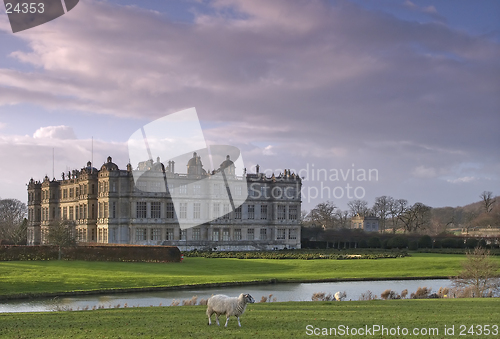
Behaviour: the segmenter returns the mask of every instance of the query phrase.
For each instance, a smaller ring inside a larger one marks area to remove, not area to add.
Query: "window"
[[[68,191],[69,190],[65,189],[63,191],[63,199],[67,199],[67,195]]]
[[[75,190],[75,197],[78,197],[79,195],[79,187],[76,187]]]
[[[103,229],[103,243],[108,243],[108,229]]]
[[[195,240],[201,240],[201,230],[198,228],[193,228],[192,231],[192,239]]]
[[[236,196],[241,196],[242,194],[242,187],[240,185],[236,185],[238,186],[235,186],[235,192]]]
[[[161,202],[151,202],[151,218],[161,218]],[[158,239],[153,239],[156,240],[160,240]]]
[[[280,220],[285,220],[286,216],[285,212],[286,210],[286,206],[284,205],[278,205],[277,214],[277,219]]]
[[[260,240],[266,240],[267,238],[267,229],[265,228],[261,228],[260,231]]]
[[[261,205],[261,213],[260,218],[261,220],[265,220],[267,219],[268,207],[267,205]]]
[[[71,188],[69,190],[69,198],[73,198],[73,194],[74,190],[75,189]]]
[[[150,189],[148,190],[151,192],[161,192],[163,191],[162,186],[163,186],[161,181],[155,180],[156,181],[149,182]]]
[[[201,194],[201,185],[199,184],[194,184],[193,187],[193,192],[196,196],[197,195]]]
[[[187,203],[180,203],[180,218],[182,219],[186,219],[187,217]]]
[[[212,241],[219,241],[219,229],[215,228],[217,229],[213,229],[212,232]]]
[[[235,219],[241,219],[242,217],[242,209],[240,205],[239,207],[235,209]]]
[[[185,184],[181,184],[179,187],[179,194],[187,194],[187,185]]]
[[[166,235],[165,240],[174,240],[174,229],[172,228],[167,228],[166,231]]]
[[[136,205],[136,218],[146,218],[147,216],[147,203],[145,202],[137,202]]]
[[[262,198],[266,198],[268,197],[267,195],[267,191],[268,187],[265,185],[264,185],[260,187],[260,191],[261,195]]]
[[[229,228],[225,228],[223,229],[222,238],[223,236],[222,240],[225,241],[230,241],[230,232]]]
[[[221,193],[221,184],[219,183],[215,183],[213,187],[214,187],[214,192],[213,190],[214,195],[220,195]]]
[[[136,241],[142,241],[146,240],[147,234],[147,229],[145,228],[137,228],[136,231]]]
[[[220,203],[214,203],[213,206],[213,217],[214,219],[219,217],[220,207]]]
[[[180,239],[182,240],[186,240],[186,230],[184,229],[185,230],[181,230],[180,233]]]
[[[87,219],[88,217],[88,213],[87,213],[88,211],[87,204],[84,204],[83,207],[83,219]]]
[[[69,220],[74,220],[74,210],[73,206],[70,206],[69,209]]]
[[[193,206],[193,218],[196,219],[200,219],[201,217],[201,203],[194,203]]]
[[[85,185],[87,184],[83,185],[83,194],[86,195],[87,193],[87,185]]]
[[[166,218],[173,219],[174,217],[174,204],[172,203],[167,203],[166,206]]]
[[[247,228],[247,240],[254,240],[254,230],[253,228],[249,228],[248,230]]]
[[[297,230],[295,229],[290,229],[289,232],[289,239],[297,239]]]
[[[297,220],[297,213],[298,215],[297,206],[295,205],[290,205],[289,208],[289,220]]]
[[[96,212],[95,209],[95,204],[92,204],[91,207],[91,219],[93,219],[94,221]]]
[[[247,206],[248,214],[248,219],[254,219],[255,213],[255,205],[249,205]]]
[[[296,191],[294,187],[289,186],[284,189],[284,194],[285,198],[290,199],[295,199],[296,197]]]
[[[91,194],[95,194],[95,184],[92,184],[91,188],[92,186]]]
[[[103,203],[99,203],[98,207],[99,211],[98,212],[98,216],[99,218],[103,218]]]
[[[223,219],[229,219],[230,217],[230,205],[228,204],[224,204],[223,207]]]
[[[282,240],[286,239],[286,230],[283,228],[279,228],[281,229],[277,229],[277,238],[278,240]]]
[[[156,240],[161,240],[161,229],[157,228],[155,228],[151,230],[151,240],[153,240],[158,241]]]
[[[116,202],[112,202],[111,212],[110,215],[111,213],[111,218],[116,218]]]
[[[108,202],[104,202],[104,218],[108,218],[109,216],[109,204]]]
[[[234,239],[237,240],[241,240],[242,238],[242,236],[241,229],[235,229],[234,232]]]
[[[62,217],[63,219],[67,219],[67,207],[63,207],[63,213]]]

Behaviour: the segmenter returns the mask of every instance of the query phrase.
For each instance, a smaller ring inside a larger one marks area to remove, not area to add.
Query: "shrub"
[[[418,242],[415,240],[413,240],[409,242],[408,247],[409,250],[417,250],[418,248]]]
[[[418,241],[418,247],[421,248],[432,248],[433,243],[432,239],[429,235],[425,235],[421,237],[420,238]]]
[[[441,243],[443,248],[459,248],[457,239],[453,238],[444,238]]]
[[[401,292],[401,297],[402,299],[406,298],[406,297],[408,294],[408,289],[406,289]]]
[[[360,301],[367,300],[373,300],[377,298],[377,296],[373,294],[370,290],[365,291],[367,292],[361,293],[361,294],[359,298]]]
[[[407,247],[408,245],[408,240],[405,236],[399,235],[397,235],[389,240],[387,244],[388,247],[391,248],[395,248],[402,249]]]
[[[365,239],[361,239],[359,242],[359,247],[362,248],[368,248],[368,244],[366,240]]]
[[[436,248],[437,249],[442,247],[442,244],[440,239],[436,239],[434,242],[434,248]]]
[[[431,288],[423,287],[424,288],[419,287],[415,293],[411,293],[411,298],[414,299],[425,299],[429,298],[430,292],[431,292]]]
[[[468,238],[465,243],[465,247],[470,249],[474,248],[478,246],[478,240],[474,238]]]
[[[64,260],[107,261],[153,262],[180,262],[181,253],[177,247],[169,246],[145,246],[123,245],[90,245],[88,246],[79,246],[62,248],[63,256]],[[25,260],[57,260],[59,253],[59,246],[0,246],[0,261]]]
[[[312,301],[330,301],[334,300],[334,297],[331,293],[327,294],[323,292],[315,292],[312,297]]]
[[[401,296],[396,293],[396,292],[389,289],[388,289],[381,293],[381,298],[385,300],[397,299],[401,299]]]
[[[381,247],[381,243],[380,238],[376,237],[370,237],[368,240],[367,244],[369,248],[379,248]]]

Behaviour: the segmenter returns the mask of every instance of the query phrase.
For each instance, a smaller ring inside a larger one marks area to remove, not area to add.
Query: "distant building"
[[[351,229],[361,229],[365,231],[366,232],[379,232],[379,218],[375,216],[360,216],[358,213],[356,216],[352,217],[351,222]]]
[[[136,169],[145,173],[140,180],[134,182],[132,166],[128,164],[125,170],[119,169],[110,156],[98,170],[89,162],[85,168],[62,174],[62,180],[50,179],[46,176],[42,182],[31,179],[28,185],[28,245],[45,244],[52,223],[60,219],[73,220],[76,225],[76,237],[79,242],[90,243],[138,244],[147,245],[174,245],[183,250],[201,249],[242,250],[300,248],[301,178],[288,170],[278,176],[268,177],[262,173],[249,174],[239,177],[234,174],[234,164],[228,157],[217,170],[210,173],[204,170],[199,156],[195,152],[188,162],[186,174],[176,173],[173,160],[166,167],[158,159],[141,162]],[[229,203],[227,197],[242,195],[244,184],[249,194],[242,206],[233,208],[233,202]],[[226,174],[223,181],[215,175],[224,169]],[[232,193],[227,188],[228,181],[235,189]],[[189,224],[193,227],[179,227],[180,220],[183,225]]]

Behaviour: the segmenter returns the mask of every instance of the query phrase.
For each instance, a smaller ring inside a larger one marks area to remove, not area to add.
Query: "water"
[[[369,290],[378,297],[385,289],[391,289],[398,293],[405,289],[409,291],[408,295],[415,291],[420,287],[430,287],[434,293],[441,287],[451,287],[451,281],[447,279],[432,279],[430,280],[394,280],[372,281],[313,283],[295,283],[241,286],[203,289],[190,289],[170,291],[146,292],[99,295],[90,295],[44,299],[0,302],[0,312],[41,312],[45,311],[89,309],[102,307],[107,308],[139,307],[160,306],[170,306],[174,300],[179,300],[181,305],[183,300],[190,299],[194,296],[198,296],[198,300],[209,297],[213,294],[225,294],[231,296],[237,296],[241,293],[250,293],[258,303],[262,296],[268,297],[272,293],[272,299],[276,298],[276,301],[310,301],[313,294],[317,292],[334,293],[338,291],[346,291],[346,300],[358,300],[361,294]]]

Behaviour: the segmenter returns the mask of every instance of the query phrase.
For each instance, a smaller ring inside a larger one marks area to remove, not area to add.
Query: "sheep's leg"
[[[208,325],[211,325],[211,315],[208,315]]]
[[[226,314],[226,320],[225,327],[227,327],[230,316],[227,316]]]
[[[220,326],[219,321],[219,315],[220,314],[216,313],[216,322],[218,326]]]
[[[239,316],[237,318],[239,327],[241,327],[241,325],[240,321]]]

